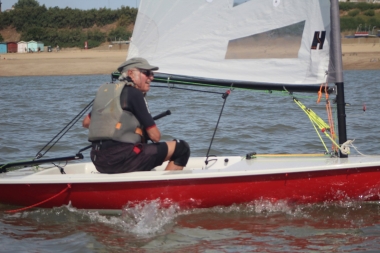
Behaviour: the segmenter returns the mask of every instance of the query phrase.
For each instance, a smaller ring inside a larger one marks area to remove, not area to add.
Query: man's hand
[[[85,128],[89,128],[89,127],[91,120],[90,116],[88,115],[83,119],[82,124],[82,126]]]

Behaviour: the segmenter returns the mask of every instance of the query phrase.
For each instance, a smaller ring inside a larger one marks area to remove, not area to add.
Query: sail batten
[[[223,80],[223,79],[274,86],[281,84],[292,86],[314,86],[325,82],[330,79],[329,75],[330,51],[330,32],[331,28],[330,11],[330,0],[283,0],[269,1],[199,0],[186,1],[180,0],[161,0],[159,4],[154,0],[142,0],[137,18],[127,59],[134,57],[143,57],[153,64],[159,66],[161,72],[173,75]]]

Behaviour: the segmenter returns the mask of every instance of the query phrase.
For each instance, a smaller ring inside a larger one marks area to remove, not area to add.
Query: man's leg
[[[168,153],[165,159],[166,162],[166,160],[170,160],[165,170],[182,170],[184,166],[186,166],[188,160],[190,155],[190,150],[189,146],[185,141],[181,140],[175,140],[173,141],[166,142],[166,143],[168,147]]]

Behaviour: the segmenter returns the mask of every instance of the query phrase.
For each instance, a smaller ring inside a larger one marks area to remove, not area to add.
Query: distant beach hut
[[[18,47],[17,52],[20,53],[25,53],[27,52],[28,44],[28,43],[24,41],[21,41],[17,43],[19,45],[17,45]]]
[[[7,52],[10,53],[17,53],[17,43],[15,42],[8,42],[7,45]]]
[[[8,53],[7,52],[7,43],[5,42],[0,42],[0,54]]]
[[[44,43],[40,41],[38,41],[37,44],[37,49],[41,49],[38,51],[43,52],[44,50]]]
[[[28,52],[37,52],[38,50],[37,42],[32,40],[28,42]]]

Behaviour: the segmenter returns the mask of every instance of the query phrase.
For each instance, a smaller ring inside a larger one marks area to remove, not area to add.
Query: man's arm
[[[142,92],[134,88],[129,88],[128,95],[128,108],[122,108],[125,109],[130,109],[130,110],[135,116],[141,124],[145,127],[145,131],[150,139],[154,142],[159,142],[161,139],[161,134],[154,121],[148,110],[147,105],[144,98]]]
[[[161,134],[159,130],[155,124],[154,126],[147,128],[146,131],[150,139],[154,142],[159,142],[161,138]]]

